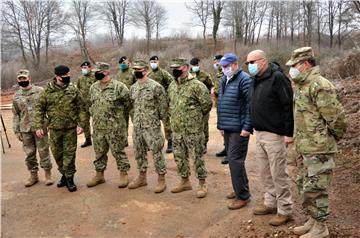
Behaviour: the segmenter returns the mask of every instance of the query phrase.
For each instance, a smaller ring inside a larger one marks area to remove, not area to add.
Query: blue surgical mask
[[[200,68],[199,66],[193,66],[192,69],[192,71],[196,73],[197,72],[199,72]]]
[[[300,75],[301,72],[296,68],[294,67],[290,67],[289,72],[290,77],[293,79]]]
[[[119,68],[122,70],[124,70],[128,68],[128,64],[124,63],[120,63],[122,64],[119,64]]]
[[[251,76],[253,76],[257,75],[259,71],[258,66],[258,65],[254,63],[255,64],[248,64],[248,70]]]
[[[150,67],[154,70],[158,68],[158,64],[156,63],[150,63]]]
[[[89,70],[87,69],[81,69],[82,76],[83,75],[87,75],[89,72]]]
[[[222,69],[222,70],[224,74],[225,75],[226,75],[228,79],[233,78],[231,77],[235,74],[234,73],[231,68],[230,65],[229,67],[223,68]]]

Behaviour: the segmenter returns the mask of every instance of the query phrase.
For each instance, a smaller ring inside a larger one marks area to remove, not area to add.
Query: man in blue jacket
[[[225,145],[227,152],[227,158],[229,162],[231,177],[234,193],[227,196],[229,198],[235,198],[228,206],[229,209],[239,209],[243,207],[248,203],[250,196],[248,181],[245,166],[245,161],[247,154],[250,135],[252,128],[250,117],[249,98],[249,89],[251,82],[249,75],[244,72],[239,68],[238,61],[238,57],[232,53],[224,55],[220,62],[224,74],[220,82],[220,86],[218,94],[218,109],[217,107],[218,118],[217,127],[221,132],[225,140]]]

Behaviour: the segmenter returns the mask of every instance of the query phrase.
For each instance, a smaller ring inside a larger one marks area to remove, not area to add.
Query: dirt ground
[[[1,198],[2,206],[1,237],[177,237],[282,237],[296,237],[290,233],[289,228],[306,220],[297,202],[296,190],[293,182],[294,210],[294,220],[286,225],[276,228],[267,224],[269,216],[252,216],[252,210],[262,199],[260,176],[254,156],[255,150],[255,137],[251,137],[246,166],[252,195],[252,199],[248,206],[240,210],[231,211],[226,207],[229,201],[224,196],[232,190],[231,186],[228,166],[220,164],[221,159],[215,157],[215,153],[223,148],[222,138],[216,129],[216,113],[214,108],[211,113],[210,124],[210,140],[208,146],[208,152],[205,157],[209,173],[208,181],[209,192],[207,197],[203,199],[196,198],[195,194],[196,190],[175,194],[170,193],[170,189],[176,185],[179,179],[176,173],[176,167],[172,154],[166,154],[168,172],[166,177],[168,189],[163,193],[156,195],[153,191],[156,185],[156,176],[151,157],[149,155],[148,186],[133,190],[117,188],[118,173],[114,159],[110,152],[108,166],[105,173],[106,183],[92,188],[87,188],[86,183],[95,174],[93,164],[94,154],[93,147],[78,148],[77,154],[75,182],[78,186],[78,191],[74,193],[69,193],[66,188],[58,188],[54,185],[49,187],[45,186],[43,171],[40,172],[40,182],[32,187],[24,188],[24,182],[28,176],[24,161],[24,154],[22,150],[21,143],[17,141],[11,129],[11,110],[1,110],[12,146],[9,150],[5,145],[6,153],[2,155],[1,162]],[[355,194],[358,199],[360,193],[357,187],[352,186],[350,191],[344,186],[334,186],[332,192],[338,197],[331,196],[331,206],[335,214],[329,219],[331,237],[360,237],[359,214],[359,200],[353,200],[351,194]],[[129,146],[126,151],[132,166],[129,174],[131,180],[135,178],[137,174],[133,152],[131,135],[129,137]],[[53,176],[57,181],[60,177],[53,159]],[[289,171],[294,182],[294,166],[289,165]],[[192,173],[191,180],[195,189],[197,181]],[[84,139],[82,134],[78,139],[78,146],[82,143]],[[3,105],[10,101],[7,96],[3,100]],[[335,172],[335,184],[338,176]]]

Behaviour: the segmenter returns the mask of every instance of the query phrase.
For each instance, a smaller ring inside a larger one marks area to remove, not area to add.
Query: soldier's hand
[[[83,128],[79,127],[77,127],[77,133],[79,136],[82,132],[83,134],[84,129],[83,131]]]
[[[284,136],[284,141],[286,145],[287,147],[288,145],[293,143],[293,137],[290,137]]]
[[[37,131],[36,129],[36,133],[37,137],[41,138],[39,139],[43,138],[44,134],[44,131],[42,129],[38,129]]]
[[[247,130],[242,130],[240,134],[241,137],[249,137],[250,136],[250,132],[246,131]]]
[[[224,136],[224,130],[219,130],[222,136]]]
[[[16,136],[18,140],[22,142],[23,141],[22,134],[20,133],[15,133]]]
[[[215,99],[215,91],[213,86],[210,91],[211,91],[211,96],[214,101]]]

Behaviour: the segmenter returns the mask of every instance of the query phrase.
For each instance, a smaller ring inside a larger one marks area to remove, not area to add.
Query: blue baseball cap
[[[234,62],[238,61],[238,57],[234,54],[233,53],[229,53],[227,54],[226,54],[221,58],[220,63],[221,66],[225,66],[231,63],[235,63]]]

